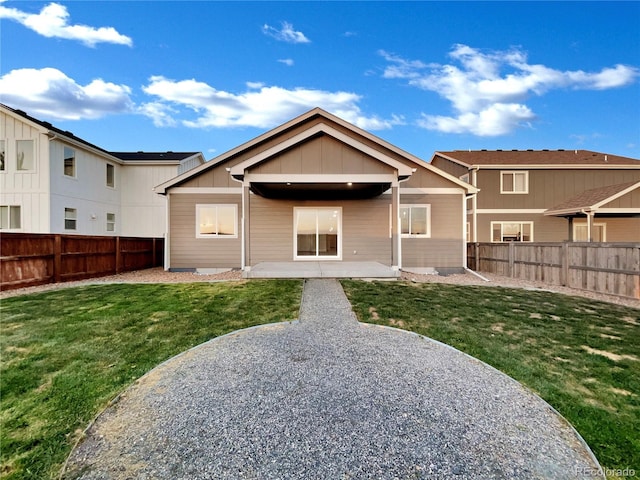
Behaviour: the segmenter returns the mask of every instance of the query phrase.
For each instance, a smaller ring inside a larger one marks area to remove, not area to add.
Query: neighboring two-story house
[[[162,237],[166,229],[166,201],[153,192],[154,186],[203,163],[205,158],[199,152],[183,152],[179,153],[109,152],[51,124],[32,117],[21,111],[0,104],[0,230],[13,232],[132,236],[139,237]]]
[[[467,240],[471,242],[495,242],[512,241],[533,242],[584,241],[615,242],[640,242],[640,160],[585,150],[550,150],[532,151],[505,150],[489,151],[436,151],[431,161],[433,165],[477,187],[480,191],[467,202]]]

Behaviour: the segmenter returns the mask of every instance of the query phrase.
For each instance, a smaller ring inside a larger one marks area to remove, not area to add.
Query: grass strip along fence
[[[476,287],[426,283],[422,284],[406,283],[343,281],[343,286],[360,321],[390,326],[415,332],[448,344],[489,364],[522,383],[552,405],[571,423],[587,442],[604,469],[615,474],[611,478],[624,478],[616,473],[626,470],[640,474],[640,310],[626,307],[548,292],[492,287]]]
[[[1,412],[0,477],[8,479],[38,479],[57,478],[60,468],[85,427],[110,401],[135,380],[166,359],[210,339],[245,327],[297,318],[302,284],[293,280],[217,283],[163,284],[116,284],[73,288],[3,299],[1,305],[0,342],[2,395],[0,401]]]

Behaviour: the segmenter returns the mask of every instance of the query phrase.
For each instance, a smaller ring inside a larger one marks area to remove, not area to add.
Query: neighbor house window
[[[237,238],[237,205],[221,204],[198,204],[196,207],[196,238]]]
[[[106,231],[109,232],[115,232],[115,227],[116,217],[114,213],[107,213],[106,216]]]
[[[430,207],[429,203],[424,205],[400,205],[400,224],[402,237],[430,237]]]
[[[77,230],[77,210],[74,208],[65,208],[64,225],[65,230]]]
[[[578,242],[587,242],[591,241],[596,242],[606,242],[606,223],[596,223],[592,224],[591,229],[591,240],[589,237],[588,225],[585,223],[573,223],[573,241]]]
[[[0,229],[21,229],[21,206],[10,206],[4,205],[0,207]]]
[[[5,142],[4,140],[0,140],[0,171],[5,171],[6,168],[5,163]]]
[[[516,171],[500,171],[500,192],[504,194],[528,194],[528,172]]]
[[[17,140],[16,145],[16,169],[19,171],[29,171],[34,170],[35,161],[34,152],[34,140]]]
[[[64,175],[70,177],[76,177],[76,169],[75,150],[69,147],[65,146],[63,150],[64,154]]]
[[[507,242],[511,241],[526,242],[533,242],[533,222],[491,222],[492,238],[492,242]]]
[[[106,186],[114,188],[115,186],[115,166],[112,164],[107,163],[106,166]]]

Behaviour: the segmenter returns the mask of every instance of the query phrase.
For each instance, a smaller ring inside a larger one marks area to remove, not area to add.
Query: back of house
[[[461,271],[466,266],[465,237],[465,198],[477,190],[471,185],[337,117],[320,109],[314,109],[190,171],[156,187],[156,191],[168,198],[168,220],[166,268],[173,270],[192,270],[218,268],[241,268],[250,276],[251,268],[265,262],[376,262],[396,272],[402,269]]]

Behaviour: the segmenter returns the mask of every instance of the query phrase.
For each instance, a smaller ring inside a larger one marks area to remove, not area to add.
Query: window
[[[114,188],[115,186],[115,166],[112,164],[107,163],[109,164],[106,164],[106,186]]]
[[[491,222],[492,236],[492,242],[507,242],[511,241],[526,242],[533,242],[533,222]]]
[[[223,204],[217,205],[212,205],[198,204],[196,207],[196,238],[213,238],[217,237],[228,238],[237,238],[237,205],[227,205]]]
[[[63,150],[64,152],[64,175],[70,177],[75,177],[76,175],[75,149],[70,148],[65,146]]]
[[[426,204],[427,205],[400,205],[400,219],[401,235],[404,237],[430,237],[430,205]]]
[[[294,209],[294,259],[339,259],[341,255],[341,215],[342,211],[340,207],[311,208],[298,207]]]
[[[77,230],[77,210],[74,208],[65,208],[64,226],[65,230]]]
[[[115,232],[115,226],[116,218],[114,213],[107,213],[106,216],[106,231],[109,232]]]
[[[585,223],[573,223],[573,241],[578,242],[587,242],[591,241],[596,242],[606,242],[606,223],[596,223],[592,224],[591,233],[591,240],[589,239],[588,230],[588,225]]]
[[[6,167],[5,166],[5,142],[4,140],[0,140],[0,171],[5,171]]]
[[[505,194],[528,194],[528,172],[516,171],[500,171],[500,193]]]
[[[16,161],[17,159],[16,167],[18,171],[27,171],[34,170],[34,140],[17,140],[16,145]]]
[[[21,229],[21,206],[4,206],[0,206],[0,229]]]

